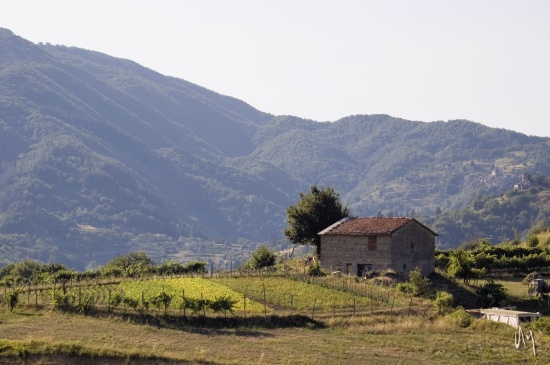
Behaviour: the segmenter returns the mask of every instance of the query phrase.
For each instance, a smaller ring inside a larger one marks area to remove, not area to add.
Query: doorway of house
[[[357,276],[361,277],[365,277],[368,272],[372,271],[372,264],[358,263],[357,266]]]

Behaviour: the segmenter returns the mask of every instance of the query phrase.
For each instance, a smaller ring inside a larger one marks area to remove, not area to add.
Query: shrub
[[[534,234],[533,234],[528,237],[526,242],[528,247],[537,247],[539,244],[539,238]]]
[[[267,245],[262,245],[257,248],[253,253],[251,257],[245,265],[249,268],[254,269],[259,269],[272,266],[276,263],[276,256],[275,252],[267,247]]]
[[[54,291],[53,297],[54,307],[57,309],[65,310],[69,310],[71,306],[74,302],[74,298],[72,295],[61,292]]]
[[[186,263],[183,267],[184,272],[189,273],[206,273],[206,267],[207,263],[205,262],[196,261],[193,261]]]
[[[540,331],[546,335],[550,335],[550,317],[540,317],[535,320],[527,324],[526,323],[526,328],[532,330]]]
[[[197,299],[186,297],[184,297],[183,300],[182,305],[182,309],[192,309],[194,315],[200,312],[205,310],[209,305],[210,301],[206,299]]]
[[[492,279],[489,279],[483,286],[476,289],[476,293],[478,296],[478,303],[483,307],[487,307],[498,306],[503,304],[507,298],[507,290],[502,286],[504,285],[494,283]]]
[[[172,300],[172,296],[167,293],[163,291],[159,293],[159,294],[152,298],[152,304],[154,305],[160,310],[161,304],[164,308],[164,313],[166,316],[167,309],[170,304]]]
[[[76,304],[76,311],[81,314],[86,314],[88,313],[92,310],[94,302],[94,298],[93,295],[87,294],[89,295],[84,295],[81,299],[80,304]]]
[[[470,326],[473,320],[473,317],[461,307],[460,307],[446,317],[450,320],[450,322],[460,327],[465,328]]]
[[[437,254],[435,260],[435,266],[438,268],[442,270],[445,270],[449,264],[449,256],[445,254],[441,253],[439,254]]]
[[[449,311],[452,307],[454,300],[454,298],[452,294],[446,292],[438,291],[435,296],[434,305],[438,311],[439,316],[440,315],[444,313]]]
[[[326,274],[321,267],[318,261],[316,261],[311,265],[309,266],[308,271],[309,276],[326,276]]]
[[[400,291],[406,293],[411,294],[417,297],[430,297],[433,295],[431,285],[427,277],[422,276],[421,272],[419,268],[415,268],[415,270],[411,271],[409,275],[409,281],[406,283],[399,283],[396,288]]]
[[[222,297],[218,297],[213,301],[209,303],[209,307],[213,312],[217,313],[223,311],[224,311],[225,315],[227,315],[227,311],[233,313],[233,309],[234,305],[239,301],[234,299],[229,296],[220,296]]]
[[[401,282],[397,284],[396,289],[400,292],[407,294],[415,295],[414,294],[415,289],[413,286],[410,282]]]
[[[109,307],[111,310],[115,308],[121,303],[123,302],[123,295],[119,292],[113,292],[115,293],[111,294],[109,302]]]
[[[139,311],[140,309],[139,300],[129,297],[124,297],[123,299],[123,303],[136,311]]]
[[[19,300],[19,290],[13,290],[7,294],[7,302],[9,311],[12,312],[15,308]]]

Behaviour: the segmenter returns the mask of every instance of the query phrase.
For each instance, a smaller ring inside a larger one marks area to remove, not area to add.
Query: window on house
[[[411,243],[410,248],[411,252],[414,252],[414,246],[416,245],[412,244]]]
[[[403,269],[404,271],[407,267],[406,263],[403,263]]]
[[[377,236],[368,236],[368,244],[367,249],[370,251],[375,251],[377,248]]]
[[[352,272],[352,264],[350,263],[346,263],[346,270],[345,274],[351,274]]]

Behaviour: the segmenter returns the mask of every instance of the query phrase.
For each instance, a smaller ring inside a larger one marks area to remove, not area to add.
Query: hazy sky
[[[333,121],[352,114],[386,114],[410,120],[424,121],[466,119],[489,126],[510,129],[527,134],[550,137],[550,0],[379,0],[340,0],[336,1],[308,0],[173,0],[118,0],[114,1],[2,0],[0,4],[0,25],[33,42],[46,42],[88,49],[131,60],[166,75],[182,78],[220,93],[238,98],[263,111],[278,115],[293,115],[319,121]]]

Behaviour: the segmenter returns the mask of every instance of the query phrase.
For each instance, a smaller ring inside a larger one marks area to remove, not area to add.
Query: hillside
[[[263,242],[281,239],[286,216],[285,208],[297,201],[298,193],[315,184],[336,187],[354,215],[397,214],[432,216],[439,208],[445,212],[465,207],[474,196],[503,193],[521,180],[521,174],[550,175],[550,138],[529,136],[468,121],[422,123],[380,115],[353,115],[328,124],[289,116],[274,116],[257,110],[244,102],[173,77],[165,76],[130,61],[78,48],[31,43],[4,29],[0,29],[0,264],[28,258],[62,263],[82,269],[90,263],[102,264],[118,254],[137,249],[154,250],[159,258],[179,257],[190,237],[234,243],[242,239]]]
[[[550,177],[538,176],[528,176],[523,183],[524,190],[511,189],[510,191],[494,196],[475,196],[468,205],[459,210],[448,212],[443,212],[431,218],[424,219],[443,239],[444,245],[440,245],[440,248],[450,248],[457,247],[462,243],[469,240],[485,239],[495,244],[505,241],[514,241],[519,242],[526,231],[539,225],[547,226],[550,215]]]

